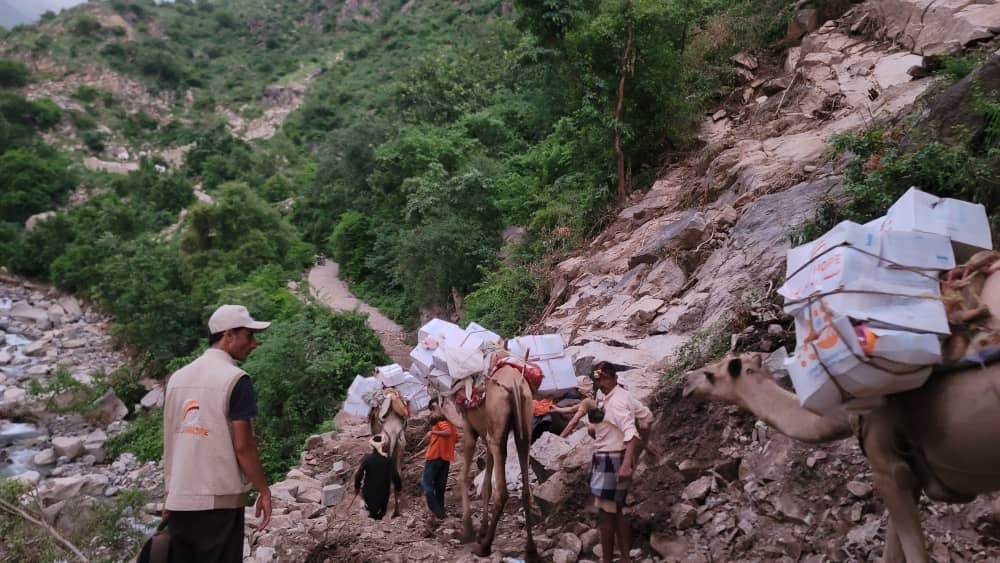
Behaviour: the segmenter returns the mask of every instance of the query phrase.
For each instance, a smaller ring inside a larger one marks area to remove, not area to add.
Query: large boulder
[[[71,460],[82,454],[84,450],[84,440],[79,437],[70,437],[60,436],[52,439],[52,446],[55,453],[58,457],[65,457]]]

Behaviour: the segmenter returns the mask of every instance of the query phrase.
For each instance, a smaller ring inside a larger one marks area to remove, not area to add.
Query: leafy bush
[[[8,59],[0,59],[0,88],[16,88],[26,85],[30,74],[27,68],[22,62]]]
[[[538,274],[525,266],[505,265],[495,271],[487,271],[472,293],[466,296],[463,303],[463,317],[465,321],[475,321],[503,335],[509,336],[519,334],[529,320],[538,315],[544,304],[540,291]]]
[[[375,240],[370,218],[363,213],[356,211],[349,211],[340,217],[336,227],[328,239],[326,246],[330,255],[338,262],[342,277],[349,280],[359,280],[373,273],[367,269],[367,258],[373,251]]]
[[[102,97],[102,90],[85,84],[78,87],[78,89],[73,93],[73,97],[87,104],[92,103]]]
[[[158,410],[142,414],[131,422],[126,430],[108,439],[105,446],[107,452],[113,459],[126,452],[134,454],[138,460],[144,462],[161,460],[163,453],[163,416],[162,411]]]
[[[67,164],[58,157],[46,158],[29,149],[12,149],[0,155],[0,221],[22,222],[33,214],[50,209],[60,201],[75,186],[75,174],[67,170]]]
[[[298,454],[304,439],[335,414],[347,388],[357,373],[367,374],[375,366],[387,361],[377,335],[366,325],[366,316],[358,314],[333,314],[311,307],[287,320],[275,322],[260,336],[261,344],[243,364],[243,368],[252,375],[258,399],[260,413],[255,425],[260,441],[261,455],[265,470],[271,478],[279,477],[298,461]]]
[[[102,27],[99,21],[93,17],[88,15],[82,15],[75,20],[71,27],[71,31],[78,36],[87,37],[97,36],[101,31]]]

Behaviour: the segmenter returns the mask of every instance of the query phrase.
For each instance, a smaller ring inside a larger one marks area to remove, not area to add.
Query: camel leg
[[[533,538],[532,525],[532,496],[530,486],[528,458],[530,448],[529,437],[520,436],[515,431],[515,441],[521,473],[522,481],[522,502],[524,511],[526,534],[525,560],[528,562],[535,562],[540,560]],[[525,427],[530,428],[530,424]]]
[[[895,529],[892,519],[890,515],[887,525],[885,535],[885,545],[883,554],[879,563],[905,563],[905,560],[899,536]]]
[[[886,526],[885,540],[886,542],[884,551],[881,559],[881,563],[906,563],[903,548],[899,534],[896,529],[891,513]],[[915,489],[911,492],[911,496],[915,504],[918,504],[921,492],[919,489]]]
[[[463,513],[463,532],[462,539],[463,543],[471,542],[473,537],[472,520],[470,510],[469,492],[470,480],[470,467],[472,463],[478,437],[474,430],[470,427],[467,431],[462,440],[463,458],[463,464],[460,471],[461,494]]]
[[[505,470],[506,460],[506,430],[498,435],[491,435],[488,440],[490,450],[493,457],[494,475],[493,492],[494,498],[492,511],[487,533],[475,554],[479,556],[488,556],[491,552],[497,526],[509,496],[507,489]]]
[[[924,543],[917,500],[920,489],[915,476],[905,461],[897,456],[891,425],[877,422],[873,420],[871,424],[866,424],[863,440],[873,475],[873,482],[889,513],[890,529],[899,540],[894,540],[888,536],[883,561],[892,561],[889,556],[899,557],[894,543],[898,541],[907,563],[930,563]]]
[[[483,473],[484,477],[481,489],[481,499],[482,503],[481,520],[477,541],[482,543],[486,535],[489,525],[489,512],[492,495],[492,491],[494,464],[494,459],[491,450],[487,447],[486,452],[485,469]]]

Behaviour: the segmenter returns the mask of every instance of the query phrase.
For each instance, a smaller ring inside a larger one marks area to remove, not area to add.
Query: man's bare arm
[[[256,513],[258,517],[263,513],[264,518],[259,527],[263,528],[267,526],[271,515],[271,493],[260,460],[255,436],[253,431],[252,420],[235,420],[231,422],[233,447],[241,470],[254,486],[259,494]]]

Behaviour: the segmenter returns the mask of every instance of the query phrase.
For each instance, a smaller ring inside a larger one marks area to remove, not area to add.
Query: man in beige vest
[[[256,516],[262,518],[259,528],[267,527],[271,513],[271,494],[259,458],[252,422],[257,415],[257,407],[251,378],[237,366],[256,348],[255,332],[266,329],[271,323],[255,321],[244,306],[223,304],[209,318],[210,346],[201,356],[172,375],[167,385],[164,415],[165,512],[171,537],[170,562],[188,561],[203,563],[239,563],[243,560],[244,512],[251,483],[257,489]]]

